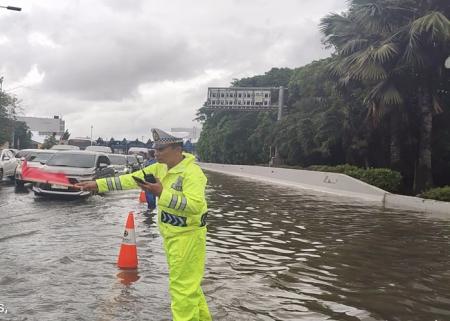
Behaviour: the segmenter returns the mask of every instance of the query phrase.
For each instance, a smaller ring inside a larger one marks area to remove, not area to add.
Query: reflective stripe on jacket
[[[202,170],[195,162],[195,157],[191,154],[187,153],[183,153],[184,158],[179,164],[168,170],[166,164],[156,163],[146,167],[142,170],[147,174],[152,174],[160,180],[163,187],[163,190],[157,202],[158,206],[159,225],[161,232],[164,237],[168,237],[175,234],[201,228],[205,228],[205,224],[207,208],[205,197],[205,189],[207,180]],[[144,174],[141,169],[132,173],[110,178],[97,179],[97,183],[99,192],[104,192],[118,190],[122,190],[139,188],[132,176],[143,178]]]

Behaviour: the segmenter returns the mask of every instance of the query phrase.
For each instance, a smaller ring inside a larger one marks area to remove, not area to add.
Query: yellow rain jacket
[[[172,300],[171,304],[173,321],[210,321],[211,317],[200,285],[203,277],[206,251],[206,229],[207,207],[205,196],[206,178],[201,169],[195,162],[194,155],[183,153],[184,159],[168,171],[166,164],[156,163],[133,173],[111,178],[103,178],[96,181],[99,192],[139,188],[132,176],[144,178],[144,174],[152,174],[160,180],[163,187],[163,190],[157,202],[159,228],[164,241],[164,246],[169,266],[170,292]]]

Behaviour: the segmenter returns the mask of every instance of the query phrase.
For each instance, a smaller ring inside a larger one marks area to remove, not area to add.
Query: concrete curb
[[[243,165],[230,165],[210,163],[198,163],[203,169],[231,175],[270,182],[297,188],[312,190],[316,192],[326,193],[345,197],[354,198],[370,202],[374,202],[387,208],[396,208],[412,210],[419,212],[437,214],[450,214],[450,203],[394,194],[389,193],[381,189],[346,175],[337,173],[323,172],[302,170],[281,168]]]

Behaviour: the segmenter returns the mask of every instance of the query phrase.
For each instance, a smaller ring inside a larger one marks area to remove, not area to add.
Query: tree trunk
[[[418,151],[418,162],[415,170],[414,191],[417,194],[433,186],[431,170],[431,145],[432,123],[432,98],[429,89],[425,87],[426,88],[419,88],[418,93],[418,103],[420,111],[420,117],[421,121],[420,128],[420,133]]]
[[[401,124],[399,112],[398,110],[392,110],[390,117],[390,168],[398,171],[401,167],[400,160],[400,128]]]

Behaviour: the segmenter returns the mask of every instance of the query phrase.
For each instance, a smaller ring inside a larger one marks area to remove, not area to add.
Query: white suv
[[[18,164],[14,155],[9,149],[0,149],[0,181],[2,181],[4,177],[7,177],[14,178],[16,168]]]

